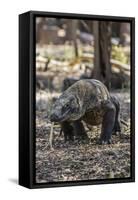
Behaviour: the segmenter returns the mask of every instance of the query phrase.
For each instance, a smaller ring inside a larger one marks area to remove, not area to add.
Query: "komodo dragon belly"
[[[82,119],[83,120],[87,123],[91,125],[98,125],[102,123],[104,112],[103,110],[95,108],[94,110],[86,113],[85,114]]]

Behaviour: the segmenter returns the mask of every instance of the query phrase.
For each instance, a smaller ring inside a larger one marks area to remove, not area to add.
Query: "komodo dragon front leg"
[[[104,114],[102,124],[101,134],[100,143],[101,144],[109,144],[111,143],[111,139],[112,133],[115,123],[116,110],[114,104],[110,102],[109,102],[105,105],[104,106],[105,111]]]

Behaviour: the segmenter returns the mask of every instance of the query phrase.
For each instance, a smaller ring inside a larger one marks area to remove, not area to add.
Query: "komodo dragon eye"
[[[65,108],[69,108],[70,104],[69,106],[69,103],[65,105]]]
[[[63,113],[67,111],[69,107],[69,104],[66,104],[66,106],[65,104],[63,108],[62,106],[62,111]]]

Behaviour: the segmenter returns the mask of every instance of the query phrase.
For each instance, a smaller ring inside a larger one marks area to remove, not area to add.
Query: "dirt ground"
[[[75,141],[72,143],[65,143],[63,135],[60,136],[60,126],[57,125],[54,129],[54,135],[53,150],[51,150],[48,144],[51,124],[48,119],[46,111],[36,109],[36,182],[38,183],[66,181],[85,180],[101,179],[114,178],[123,178],[130,177],[130,163],[131,156],[130,145],[131,134],[130,125],[130,95],[128,91],[117,91],[112,93],[119,98],[121,105],[121,118],[126,121],[128,125],[127,127],[122,124],[122,135],[113,135],[111,145],[98,145],[97,140],[100,135],[100,126],[96,127],[92,127],[91,131],[85,127],[90,140],[88,143]]]

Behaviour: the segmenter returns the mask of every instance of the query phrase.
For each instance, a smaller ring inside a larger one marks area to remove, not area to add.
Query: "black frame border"
[[[135,17],[123,17],[113,16],[95,15],[83,14],[65,13],[51,12],[33,11],[29,11],[20,15],[19,16],[19,184],[28,188],[42,188],[70,186],[90,185],[105,184],[118,183],[122,183],[135,182]],[[35,138],[36,129],[35,122],[35,104],[36,106],[35,97],[36,93],[35,89],[36,81],[35,60],[36,44],[35,35],[36,31],[36,26],[35,21],[36,17],[44,17],[74,19],[96,20],[103,21],[129,22],[131,25],[131,129],[132,133],[131,142],[131,177],[127,178],[121,178],[93,180],[71,181],[60,182],[44,183],[36,183],[35,180]]]

